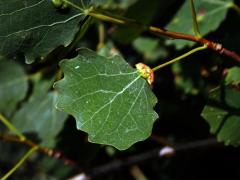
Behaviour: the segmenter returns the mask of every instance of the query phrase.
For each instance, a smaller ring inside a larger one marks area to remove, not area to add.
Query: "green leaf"
[[[34,74],[31,78],[31,79],[33,86],[32,93],[29,99],[30,99],[30,100],[42,95],[43,97],[48,92],[51,87],[52,89],[52,86],[54,82],[54,80],[52,79],[43,79],[42,75],[41,73],[38,73]]]
[[[102,56],[108,57],[116,55],[122,56],[122,55],[118,49],[117,49],[112,41],[109,41],[105,43],[103,47],[102,47],[98,50],[98,54]]]
[[[99,55],[92,51],[87,49],[81,49],[77,57],[70,60],[63,60],[60,65],[64,73],[64,78],[55,84],[55,87],[59,93],[58,99],[56,107],[61,110],[66,112],[74,116],[77,122],[77,128],[89,134],[89,141],[101,144],[111,145],[121,150],[127,149],[134,143],[145,139],[150,136],[153,124],[158,116],[153,110],[157,100],[145,79],[141,78],[136,70],[132,68],[119,56],[115,56],[111,58],[107,58]]]
[[[231,0],[195,0],[194,3],[196,11],[197,17],[197,23],[198,21],[200,31],[202,35],[205,35],[212,31],[216,30],[220,24],[225,18],[228,10],[232,5],[233,1]],[[186,0],[182,7],[179,10],[170,23],[168,24],[167,29],[173,31],[180,32],[188,34],[193,34],[193,29],[191,11],[189,3],[190,2]],[[177,49],[181,49],[187,46],[191,46],[195,43],[189,41],[181,40],[168,40],[166,44],[175,45]]]
[[[199,70],[200,68],[198,63],[196,62],[193,63],[177,62],[172,65],[172,71],[174,75],[174,81],[177,88],[183,91],[185,92],[183,93],[195,95],[199,93],[199,89],[200,90],[203,83],[203,80],[201,79]]]
[[[29,63],[40,57],[44,57],[53,50],[60,45],[67,46],[74,40],[75,34],[79,28],[79,23],[85,16],[78,10],[71,8],[65,11],[55,8],[51,0],[1,0],[0,3],[0,39],[1,43],[0,50],[0,54],[5,55],[13,55],[17,53],[25,53],[26,61]],[[76,0],[72,2],[77,2]]]
[[[34,87],[33,93],[28,102],[24,103],[20,109],[16,113],[12,119],[12,123],[17,129],[23,133],[36,133],[41,140],[41,145],[52,148],[55,144],[56,136],[61,130],[67,117],[67,114],[56,110],[55,105],[57,96],[57,92],[48,92],[49,87],[52,85],[52,81],[47,80],[43,81],[42,79],[41,82],[38,78],[35,78]]]
[[[137,51],[145,53],[154,51],[157,48],[159,41],[158,39],[149,38],[145,37],[140,37],[136,39],[133,43],[134,46]]]
[[[226,145],[232,145],[236,146],[240,145],[240,130],[239,132],[240,126],[240,92],[237,88],[230,86],[226,87],[219,88],[213,91],[210,95],[208,104],[205,106],[203,111],[201,115],[202,115],[205,120],[209,123],[210,127],[210,132],[216,135],[219,141],[223,141]]]
[[[28,87],[27,79],[27,75],[25,73],[23,68],[18,64],[15,61],[0,57],[0,108],[0,113],[2,113],[8,117],[9,117],[11,113],[12,113],[16,106],[19,101],[23,100],[26,95]]]
[[[228,73],[225,79],[227,84],[230,83],[240,83],[240,67],[234,67],[230,69],[229,68]]]
[[[144,58],[147,62],[153,62],[157,60],[161,57],[166,57],[167,53],[165,49],[164,48],[159,46],[160,43],[158,39],[156,39],[145,37],[139,37],[133,41],[133,46],[138,52],[143,54]]]

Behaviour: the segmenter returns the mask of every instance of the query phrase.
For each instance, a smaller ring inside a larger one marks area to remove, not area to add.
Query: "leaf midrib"
[[[17,31],[7,35],[4,35],[0,36],[0,38],[7,38],[13,35],[21,33],[30,31],[35,30],[40,28],[49,27],[53,27],[57,25],[66,23],[84,14],[82,13],[78,13],[80,14],[77,14],[63,21],[53,22],[55,23],[49,24],[41,25],[33,27],[28,29]]]
[[[80,125],[83,126],[88,122],[93,120],[94,116],[98,114],[100,112],[106,107],[114,101],[117,97],[123,93],[133,84],[140,78],[141,78],[141,76],[137,76],[136,78],[127,85],[112,98],[111,100],[101,107],[95,112],[93,114],[89,119],[90,120],[87,120],[83,123]],[[92,122],[91,125],[92,127]]]

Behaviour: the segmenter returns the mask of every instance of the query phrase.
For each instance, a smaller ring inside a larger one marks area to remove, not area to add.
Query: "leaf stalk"
[[[25,141],[26,139],[26,137],[18,130],[10,123],[10,121],[1,114],[0,115],[0,121],[2,121],[2,122],[8,129],[14,133],[19,137],[21,141]]]
[[[194,33],[198,38],[202,38],[202,36],[200,32],[197,20],[196,11],[195,9],[193,0],[189,0],[191,10],[193,23],[193,27]]]
[[[194,49],[193,49],[190,51],[182,55],[167,62],[155,67],[156,68],[151,69],[154,71],[156,71],[164,67],[174,63],[181,60],[186,57],[189,56],[194,53],[202,50],[207,49],[207,46],[203,45],[205,46],[198,47]]]

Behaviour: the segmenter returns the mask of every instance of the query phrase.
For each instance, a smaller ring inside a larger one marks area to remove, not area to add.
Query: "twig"
[[[207,140],[202,140],[194,142],[192,142],[184,144],[176,145],[173,147],[168,147],[158,148],[153,150],[129,157],[125,159],[121,160],[115,160],[112,162],[96,167],[78,175],[74,176],[71,180],[77,180],[80,176],[82,180],[84,180],[94,178],[98,176],[100,176],[117,171],[129,166],[142,163],[150,160],[156,158],[162,158],[168,156],[172,156],[179,152],[189,150],[196,149],[208,146],[214,146],[220,144],[214,139],[205,139]]]
[[[26,161],[36,150],[37,152],[38,146],[34,146],[36,147],[32,147],[20,160],[12,169],[1,178],[1,180],[7,180],[9,177],[10,176]]]
[[[206,39],[204,38],[199,38],[191,35],[175,32],[164,30],[151,26],[150,26],[148,31],[151,33],[159,35],[163,35],[170,38],[175,39],[181,39],[196,42],[200,44],[205,45],[210,49],[211,49],[219,53],[227,56],[239,62],[240,62],[240,56],[236,53],[225,48],[220,44]]]
[[[168,37],[172,39],[179,39],[191,41],[207,46],[207,48],[211,49],[219,53],[227,56],[239,62],[240,62],[240,56],[236,53],[225,48],[220,44],[209,40],[204,38],[201,38],[197,36],[193,36],[188,34],[181,33],[170,31],[156,27],[152,26],[146,26],[143,24],[134,20],[121,17],[117,17],[111,16],[107,14],[102,14],[102,12],[98,12],[97,10],[89,10],[88,15],[100,20],[113,23],[115,24],[132,26],[138,28],[142,29],[150,33],[157,35]]]
[[[72,160],[66,157],[59,151],[54,150],[43,147],[36,143],[28,139],[12,124],[11,123],[8,119],[1,114],[0,115],[0,121],[11,131],[16,134],[16,136],[12,135],[0,135],[0,139],[4,140],[5,141],[15,142],[19,143],[24,144],[32,148],[37,147],[37,149],[38,151],[48,155],[49,156],[54,158],[63,160],[66,165],[71,165],[69,166],[77,167],[75,162]]]
[[[97,41],[99,41],[97,45],[97,50],[102,49],[100,48],[104,47],[105,35],[105,29],[103,24],[101,23],[99,23],[98,28],[99,40]]]
[[[5,118],[1,113],[0,115],[0,121],[11,131],[17,135],[20,139],[22,141],[26,140],[26,137],[12,125],[7,118]]]
[[[108,14],[92,7],[88,9],[83,9],[77,5],[68,0],[62,0],[62,1],[71,6],[77,9],[86,16],[90,16],[102,21],[109,22],[116,24],[123,25],[132,26],[154,34],[168,37],[174,39],[179,39],[191,41],[204,45],[208,48],[213,50],[219,53],[227,56],[239,62],[240,62],[240,56],[236,53],[225,48],[220,44],[198,36],[194,36],[187,34],[176,32],[170,31],[156,27],[152,26],[147,26],[135,20],[123,17],[116,16]],[[237,6],[233,4],[232,7],[236,9]]]
[[[152,71],[156,71],[162,68],[178,61],[196,52],[203,50],[207,48],[204,44],[203,46],[195,48],[196,49],[193,49],[190,51],[182,55],[171,60],[166,62],[166,63],[161,64],[153,68]]]
[[[191,12],[192,14],[193,27],[194,33],[198,38],[202,38],[199,28],[197,20],[196,11],[194,5],[193,0],[189,0]]]
[[[76,168],[77,167],[77,163],[74,161],[66,157],[62,152],[55,150],[50,149],[40,146],[32,141],[27,139],[23,141],[21,140],[16,136],[8,135],[3,135],[5,136],[0,135],[0,139],[2,139],[4,141],[11,142],[15,142],[27,145],[28,146],[33,148],[34,147],[38,147],[38,151],[43,153],[49,156],[63,161],[65,165],[68,165]]]

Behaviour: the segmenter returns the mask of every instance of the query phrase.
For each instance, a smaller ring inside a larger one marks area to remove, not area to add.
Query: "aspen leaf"
[[[127,149],[136,142],[144,140],[150,136],[153,124],[158,117],[153,108],[157,102],[157,100],[146,80],[139,76],[137,70],[129,66],[121,56],[115,56],[111,58],[107,58],[87,49],[81,49],[78,56],[69,60],[63,60],[60,65],[64,73],[64,78],[55,84],[55,87],[59,94],[56,106],[57,108],[74,116],[77,123],[77,128],[89,134],[89,141],[100,144],[111,145],[121,150]]]

